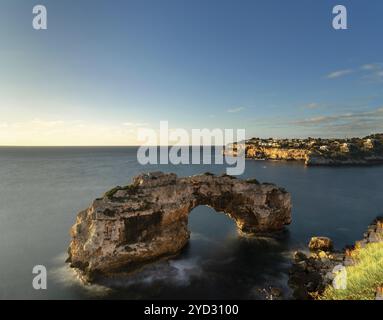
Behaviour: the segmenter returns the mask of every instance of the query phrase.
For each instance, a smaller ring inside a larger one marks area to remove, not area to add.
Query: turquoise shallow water
[[[368,225],[376,215],[383,214],[383,167],[306,168],[299,163],[287,162],[246,161],[245,177],[276,183],[291,192],[293,201],[293,221],[286,231],[276,237],[264,238],[243,238],[238,235],[233,222],[226,216],[206,207],[196,207],[190,215],[189,227],[192,232],[191,241],[180,256],[167,262],[157,263],[132,276],[110,280],[96,286],[84,286],[79,283],[70,269],[65,265],[66,251],[69,241],[69,229],[74,222],[77,212],[87,207],[92,200],[114,186],[128,184],[133,176],[141,172],[162,170],[184,176],[208,171],[219,174],[224,173],[226,167],[215,165],[180,165],[142,166],[136,162],[136,148],[0,148],[0,298],[53,299],[116,298],[130,299],[149,298],[201,298],[231,298],[258,299],[257,289],[267,285],[275,285],[283,288],[288,295],[287,274],[291,254],[295,249],[304,248],[312,235],[330,235],[338,249],[360,238]],[[32,288],[32,267],[38,264],[44,264],[48,270],[48,290],[37,291]]]

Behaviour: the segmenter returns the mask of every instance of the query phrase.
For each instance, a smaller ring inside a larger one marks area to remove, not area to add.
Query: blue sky
[[[383,130],[383,44],[381,40],[383,27],[383,2],[379,0],[358,1],[276,0],[150,0],[123,1],[75,0],[57,1],[3,0],[0,11],[0,145],[73,145],[136,144],[134,129],[139,126],[158,127],[160,120],[169,120],[170,127],[195,128],[245,128],[248,136],[274,137],[343,136],[363,135]],[[37,31],[32,28],[32,7],[37,4],[46,5],[48,12],[48,30]],[[349,30],[336,30],[332,28],[332,9],[337,3],[347,6]]]

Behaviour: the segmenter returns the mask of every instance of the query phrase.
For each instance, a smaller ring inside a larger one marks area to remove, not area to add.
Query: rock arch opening
[[[224,213],[215,210],[215,209],[208,206],[200,205],[191,210],[188,217],[188,227],[190,234],[190,238],[189,243],[191,244],[195,241],[200,241],[208,243],[220,242],[224,241],[229,238],[238,236],[238,229],[236,225],[234,220]]]

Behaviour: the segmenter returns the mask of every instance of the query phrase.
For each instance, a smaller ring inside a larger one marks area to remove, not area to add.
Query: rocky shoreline
[[[67,260],[71,267],[76,269],[84,282],[96,282],[99,276],[103,277],[132,272],[150,263],[178,255],[188,242],[190,235],[188,228],[188,215],[192,209],[200,205],[207,205],[219,212],[223,212],[233,219],[240,233],[261,234],[283,230],[291,221],[291,196],[287,191],[273,184],[265,183],[261,184],[256,180],[243,180],[227,175],[217,176],[209,173],[181,178],[172,173],[153,172],[135,177],[132,184],[122,187],[117,187],[105,193],[103,197],[97,199],[85,210],[80,212],[71,231],[72,240],[68,249],[69,256]],[[303,300],[320,298],[326,288],[331,285],[335,275],[334,271],[337,266],[346,267],[354,264],[352,252],[355,248],[363,248],[369,243],[383,242],[383,217],[378,217],[368,228],[362,240],[342,251],[335,251],[331,239],[324,237],[313,237],[309,244],[309,254],[299,251],[295,252],[288,283],[293,292],[293,299]],[[283,299],[281,290],[275,287],[259,288],[258,293],[266,299]],[[383,299],[383,288],[377,288],[376,299]]]
[[[370,166],[379,165],[383,164],[383,157],[368,157],[359,159],[351,158],[345,160],[341,160],[322,157],[318,157],[310,155],[309,155],[305,161],[305,165],[308,166]]]
[[[334,271],[336,266],[346,267],[354,264],[355,262],[352,257],[352,251],[356,248],[363,248],[370,243],[383,242],[383,217],[377,217],[374,221],[367,229],[362,240],[358,241],[352,246],[348,247],[341,251],[334,251],[332,241],[324,237],[313,237],[310,241],[309,246],[310,254],[308,255],[300,251],[295,252],[294,257],[294,261],[289,273],[289,284],[293,291],[293,299],[304,300],[320,298],[327,286],[331,286],[336,274]],[[378,300],[383,299],[382,288],[377,288],[376,299]],[[383,283],[383,274],[382,276],[382,285]]]
[[[188,242],[190,233],[188,229],[188,216],[192,209],[200,205],[206,205],[226,214],[234,220],[240,232],[249,233],[261,233],[278,231],[291,222],[291,197],[287,191],[273,184],[262,184],[255,180],[242,180],[228,175],[218,176],[208,173],[189,177],[181,178],[172,173],[155,172],[141,175],[134,178],[132,184],[124,187],[117,187],[109,191],[101,198],[95,200],[89,208],[79,213],[75,224],[71,230],[72,240],[68,249],[70,266],[77,269],[84,280],[93,281],[99,275],[110,275],[123,271],[131,271],[151,262],[178,254]]]

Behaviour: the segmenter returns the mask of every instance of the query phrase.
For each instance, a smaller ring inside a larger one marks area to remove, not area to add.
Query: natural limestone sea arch
[[[188,177],[179,177],[172,173],[153,172],[135,177],[132,184],[125,187],[117,187],[109,191],[101,198],[94,200],[89,208],[79,213],[75,224],[71,230],[72,240],[68,249],[70,266],[79,269],[86,280],[92,281],[99,275],[108,275],[116,272],[133,270],[149,262],[177,254],[187,244],[190,234],[188,227],[188,215],[196,206],[205,205],[213,208],[217,211],[225,213],[234,220],[239,230],[248,233],[261,233],[281,230],[291,222],[291,197],[287,191],[273,184],[261,184],[255,180],[242,180],[228,175],[218,176],[209,173]]]

